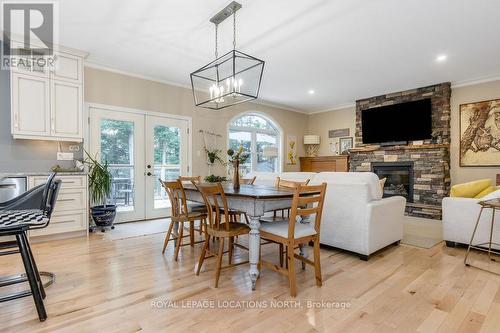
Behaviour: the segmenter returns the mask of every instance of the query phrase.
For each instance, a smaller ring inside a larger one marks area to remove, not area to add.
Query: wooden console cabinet
[[[348,155],[339,155],[337,156],[330,156],[308,157],[300,157],[300,172],[322,172],[326,171],[349,172]]]

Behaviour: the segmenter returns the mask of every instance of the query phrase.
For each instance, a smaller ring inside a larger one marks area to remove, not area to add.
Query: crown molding
[[[331,108],[326,109],[307,113],[307,114],[311,115],[329,112],[334,111],[336,111],[348,108],[355,107],[357,103],[353,102],[349,102],[351,103],[347,103],[339,104]]]
[[[294,112],[307,115],[308,114],[310,114],[307,112],[302,110],[296,109],[283,105],[275,103],[270,102],[265,100],[259,99],[257,99],[250,102],[251,103],[252,103],[269,107],[271,107],[286,111]]]
[[[500,81],[500,75],[495,75],[497,76],[492,76],[484,77],[476,79],[458,81],[454,82],[452,82],[451,87],[452,89],[457,88],[465,87],[475,85],[496,81]]]
[[[85,67],[101,70],[108,71],[114,73],[128,76],[141,79],[155,82],[187,89],[191,89],[191,86],[177,83],[157,77],[145,75],[134,72],[117,69],[109,66],[86,60],[85,63]]]

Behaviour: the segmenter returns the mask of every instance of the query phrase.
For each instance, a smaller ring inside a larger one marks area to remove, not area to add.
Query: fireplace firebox
[[[372,171],[381,179],[386,178],[383,191],[383,197],[397,196],[397,195],[405,197],[408,202],[413,202],[413,187],[414,183],[413,168],[413,161],[407,162],[375,162],[371,163]]]

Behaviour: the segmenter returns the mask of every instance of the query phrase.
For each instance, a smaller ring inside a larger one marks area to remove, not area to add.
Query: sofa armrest
[[[406,199],[401,196],[393,196],[369,202],[368,205],[368,215],[369,221],[368,225],[369,231],[369,252],[370,254],[386,246],[401,240],[403,236],[403,230],[404,214],[406,203]]]

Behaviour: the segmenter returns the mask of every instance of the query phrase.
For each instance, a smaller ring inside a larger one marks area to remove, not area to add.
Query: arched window
[[[251,171],[257,171],[280,172],[279,167],[281,162],[280,151],[280,133],[277,126],[270,120],[258,114],[244,114],[237,118],[233,119],[229,125],[228,133],[229,143],[229,148],[238,149],[242,144],[246,151],[250,152],[250,157],[240,170],[245,174]]]

